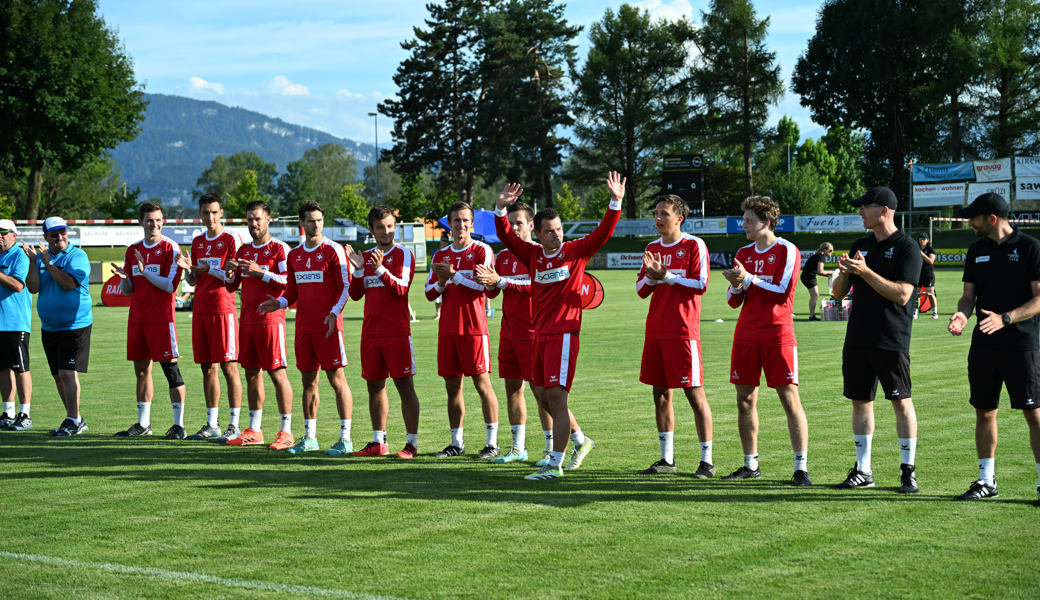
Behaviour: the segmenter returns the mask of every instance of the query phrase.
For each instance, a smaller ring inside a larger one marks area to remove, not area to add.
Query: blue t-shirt
[[[31,310],[32,300],[28,288],[23,286],[21,292],[15,292],[4,285],[0,285],[0,331],[14,331],[31,332]],[[19,244],[16,244],[0,255],[0,272],[17,279],[24,283],[28,273],[29,259]]]
[[[44,268],[41,256],[37,256],[37,266],[39,270],[40,286],[37,309],[41,322],[41,329],[49,331],[64,331],[82,328],[92,324],[92,302],[89,290],[89,280],[90,266],[88,257],[82,249],[70,245],[62,252],[51,258],[52,264],[69,274],[78,282],[78,287],[65,291],[53,278],[48,269]]]

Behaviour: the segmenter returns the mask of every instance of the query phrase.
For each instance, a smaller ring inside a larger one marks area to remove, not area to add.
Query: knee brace
[[[169,384],[170,390],[185,385],[179,369],[179,363],[175,362],[162,362],[160,364]]]

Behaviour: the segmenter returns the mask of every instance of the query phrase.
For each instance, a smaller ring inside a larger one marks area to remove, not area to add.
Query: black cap
[[[979,196],[969,205],[960,209],[957,216],[961,218],[969,219],[980,214],[990,214],[1002,218],[1006,218],[1009,213],[1009,207],[1007,201],[999,194],[993,192],[989,192]]]
[[[922,232],[917,235],[917,239],[920,241],[930,240],[929,236],[926,232]]]
[[[884,186],[878,186],[870,189],[862,196],[849,202],[852,206],[859,207],[872,204],[876,204],[882,206],[886,206],[891,209],[896,209],[898,205],[898,201],[896,195],[888,188]]]

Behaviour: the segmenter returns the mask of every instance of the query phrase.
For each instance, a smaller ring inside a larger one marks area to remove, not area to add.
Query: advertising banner
[[[857,214],[846,215],[813,215],[793,217],[795,231],[800,232],[814,232],[863,231],[862,218]]]
[[[973,180],[975,176],[974,168],[972,162],[967,162],[944,164],[916,164],[912,167],[913,183],[925,183],[936,182]]]
[[[689,219],[684,220],[681,231],[695,235],[718,234],[725,234],[727,231],[727,223],[725,218],[715,218]]]
[[[967,196],[965,203],[969,203],[980,195],[987,193],[995,193],[1010,201],[1011,197],[1011,181],[1000,182],[972,183],[968,185]]]
[[[1015,157],[1015,169],[1014,173],[1016,178],[1031,177],[1040,177],[1040,157]]]
[[[607,253],[607,269],[638,269],[642,268],[643,258],[643,253]]]
[[[921,184],[913,186],[913,204],[914,208],[945,206],[962,206],[965,201],[965,193],[968,183],[936,183],[934,184]]]
[[[780,216],[775,232],[780,233],[790,233],[795,231],[795,217],[789,216]],[[727,233],[743,234],[743,217],[729,217],[727,220]]]
[[[1040,176],[1036,177],[1025,177],[1019,176],[1016,180],[1016,200],[1040,200]]]
[[[989,160],[983,161],[979,160],[973,161],[975,173],[975,180],[979,182],[987,182],[1006,181],[1011,179],[1011,158],[1003,158],[1001,159]]]

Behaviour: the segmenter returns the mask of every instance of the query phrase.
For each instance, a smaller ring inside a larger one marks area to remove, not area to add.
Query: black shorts
[[[803,274],[800,278],[801,282],[808,288],[811,289],[817,287],[817,281],[816,275],[812,275],[811,277],[807,277]]]
[[[17,331],[2,331],[0,335],[0,370],[11,369],[16,372],[28,372],[30,369],[29,346],[30,333]]]
[[[968,371],[971,405],[977,409],[990,410],[998,408],[1002,384],[1006,387],[1012,408],[1022,410],[1031,410],[1040,407],[1040,351],[996,351],[989,349],[977,348],[972,344],[968,356]]]
[[[934,272],[930,274],[923,274],[920,279],[919,285],[928,288],[934,288],[935,284],[935,279]]]
[[[59,331],[41,331],[41,339],[52,376],[56,375],[59,370],[71,370],[86,374],[88,368],[91,331],[91,325],[79,329]]]
[[[843,395],[850,400],[874,401],[877,387],[880,380],[885,398],[893,401],[911,398],[910,363],[909,354],[899,351],[857,347],[851,348],[845,346],[843,350],[842,361],[843,387]]]

